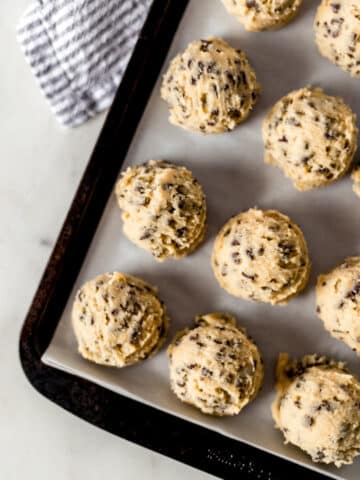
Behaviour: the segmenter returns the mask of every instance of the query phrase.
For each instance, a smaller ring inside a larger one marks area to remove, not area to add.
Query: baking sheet
[[[121,230],[121,215],[113,195],[110,199],[57,330],[42,360],[47,364],[85,378],[117,392],[309,467],[338,479],[354,480],[360,478],[360,460],[351,466],[338,469],[313,464],[305,454],[290,445],[284,445],[281,434],[273,428],[270,406],[273,399],[274,367],[278,352],[285,351],[296,357],[315,352],[346,361],[354,373],[360,375],[360,359],[346,346],[330,337],[315,314],[314,287],[317,275],[338,264],[347,256],[360,254],[360,200],[352,193],[350,177],[345,178],[326,188],[303,193],[297,192],[279,170],[263,163],[263,148],[261,136],[261,123],[268,108],[289,91],[311,84],[322,86],[328,93],[343,96],[356,113],[360,114],[359,82],[320,56],[314,43],[312,24],[318,2],[305,0],[299,15],[289,26],[277,32],[257,33],[246,32],[238,22],[227,14],[219,0],[191,0],[172,45],[167,61],[194,39],[218,35],[247,53],[263,89],[261,99],[249,119],[235,131],[221,135],[207,136],[186,132],[169,125],[167,107],[159,97],[160,75],[131,146],[124,168],[151,159],[167,159],[190,168],[203,186],[207,195],[209,228],[205,243],[191,256],[179,261],[170,261],[160,264],[125,238]],[[236,315],[240,324],[256,339],[265,361],[265,382],[259,397],[238,416],[233,418],[211,418],[182,403],[170,392],[165,348],[156,356],[139,365],[120,370],[98,366],[85,361],[78,354],[70,323],[72,297],[81,284],[101,273],[116,270],[134,274],[158,286],[160,295],[167,304],[172,321],[168,339],[177,331],[192,323],[195,314],[216,311],[228,311]],[[251,303],[232,297],[219,287],[211,271],[210,256],[215,234],[230,216],[254,206],[278,209],[287,214],[302,228],[308,243],[313,269],[309,285],[305,292],[285,306],[280,307]]]

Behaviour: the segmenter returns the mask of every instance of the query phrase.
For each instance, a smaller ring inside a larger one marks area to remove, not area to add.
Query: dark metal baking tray
[[[222,478],[241,478],[263,480],[288,480],[291,475],[295,478],[319,479],[326,477],[247,445],[115,393],[91,382],[50,367],[41,362],[41,357],[50,342],[83,262],[139,122],[182,16],[189,0],[154,0],[153,4],[119,89],[81,181],[30,308],[21,332],[19,348],[21,363],[26,376],[35,389],[50,400],[77,416],[107,431],[137,444]]]

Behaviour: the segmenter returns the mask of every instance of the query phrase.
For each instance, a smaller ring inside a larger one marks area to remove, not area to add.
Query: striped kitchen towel
[[[43,93],[49,101],[56,118],[64,125],[72,127],[81,124],[110,105],[123,74],[152,0],[36,0],[26,11],[18,24],[17,37],[26,58]]]

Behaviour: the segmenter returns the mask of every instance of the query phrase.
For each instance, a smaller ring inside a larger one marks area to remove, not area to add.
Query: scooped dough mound
[[[174,58],[164,76],[161,91],[161,96],[168,104],[170,111],[170,122],[185,129],[207,133],[219,133],[232,130],[247,118],[259,95],[260,87],[256,80],[256,76],[245,54],[240,50],[234,49],[223,40],[218,38],[210,38],[206,40],[195,41],[189,44],[185,51]]]
[[[354,77],[360,78],[360,5],[358,0],[323,0],[318,9],[314,24],[317,45],[321,54],[332,62],[351,74]]]
[[[347,371],[342,363],[337,363],[315,355],[305,356],[301,362],[290,361],[287,354],[280,354],[277,369],[276,398],[272,407],[273,417],[277,427],[282,431],[286,443],[292,443],[309,454],[314,462],[331,463],[339,467],[344,464],[351,464],[356,456],[360,454],[360,381]]]
[[[180,258],[187,255],[197,248],[204,238],[206,229],[206,205],[205,196],[201,186],[188,169],[165,161],[151,161],[143,165],[135,167],[129,167],[123,174],[116,186],[116,194],[122,214],[124,232],[130,240],[140,247],[150,252],[156,259],[160,261],[170,258]]]
[[[343,263],[327,273],[319,276],[317,282],[316,294],[317,300],[317,311],[318,315],[322,320],[326,329],[336,338],[342,340],[349,346],[360,356],[360,257],[351,257],[346,259]]]
[[[295,187],[300,190],[307,190],[323,186],[333,182],[342,176],[349,169],[357,147],[357,136],[356,117],[352,111],[341,98],[327,95],[319,88],[304,88],[290,93],[275,104],[266,117],[263,126],[263,136],[265,147],[264,161],[279,167],[287,177],[293,181]]]
[[[236,17],[244,26],[247,30],[254,31],[258,31],[271,30],[283,27],[293,19],[301,6],[302,0],[222,0],[228,12]]]
[[[200,409],[203,413],[220,416],[227,415],[236,415],[256,396],[262,384],[263,376],[263,364],[260,353],[254,342],[246,335],[245,331],[237,327],[235,318],[231,315],[226,313],[211,313],[196,318],[195,327],[178,333],[168,349],[171,388],[179,399]]]
[[[162,344],[167,333],[168,321],[165,306],[158,297],[155,289],[140,279],[123,273],[114,272],[100,275],[84,284],[77,293],[73,306],[72,315],[73,328],[78,342],[78,350],[83,357],[96,363],[109,366],[122,367],[140,362],[156,352]]]
[[[305,240],[299,227],[285,215],[275,210],[264,211],[256,209],[250,209],[231,218],[220,231],[215,240],[212,257],[212,265],[214,273],[221,287],[228,291],[232,295],[249,300],[280,304],[285,303],[303,289],[308,281],[310,270],[310,264]]]
[[[354,169],[351,176],[353,181],[353,189],[354,193],[360,197],[360,166],[356,166],[358,167]]]

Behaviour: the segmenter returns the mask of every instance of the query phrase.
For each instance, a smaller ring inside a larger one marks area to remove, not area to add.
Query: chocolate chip
[[[198,340],[199,336],[199,335],[200,334],[196,333],[194,334],[193,334],[189,336],[189,340],[194,341]]]
[[[252,281],[254,281],[256,276],[257,275],[253,275],[247,274],[245,272],[241,272],[242,276],[243,276],[248,279]]]
[[[143,186],[139,185],[138,184],[135,188],[135,192],[136,191],[141,194],[144,194],[145,192],[145,190]]]
[[[341,437],[344,437],[350,432],[351,428],[351,424],[347,422],[343,422],[340,427],[340,431],[339,432]]]
[[[331,3],[330,6],[332,9],[334,13],[338,13],[341,7],[342,6],[338,3]]]
[[[329,401],[325,399],[320,403],[316,409],[318,411],[325,410],[329,412],[333,411],[333,407]]]
[[[250,248],[246,250],[246,253],[248,257],[252,260],[256,259],[255,258],[253,251],[253,250],[254,249]]]
[[[293,126],[300,127],[301,125],[301,124],[295,117],[291,117],[289,118],[288,118],[287,122],[288,124]]]
[[[317,461],[322,461],[325,457],[325,453],[322,451],[320,450],[316,452],[314,460]]]
[[[235,378],[233,374],[229,373],[226,377],[225,380],[229,383],[231,383],[229,384],[233,383]]]
[[[347,298],[354,299],[360,292],[360,282],[357,282],[352,289],[346,294],[345,298]]]
[[[238,252],[233,252],[231,255],[232,258],[235,264],[240,264],[241,262],[240,253]]]
[[[245,85],[247,85],[248,81],[247,83],[247,78],[245,72],[243,71],[242,70],[239,74],[239,75],[241,78],[242,83]]]
[[[294,253],[295,252],[295,248],[294,245],[286,241],[282,241],[278,243],[278,246],[281,252],[284,256],[288,257]]]
[[[154,232],[154,229],[152,228],[148,228],[150,229],[145,230],[143,234],[140,236],[140,240],[146,240],[150,238]]]
[[[229,117],[232,119],[236,119],[240,117],[241,115],[240,111],[237,109],[229,109],[227,113],[228,113]]]
[[[186,232],[187,228],[186,230],[186,227],[182,227],[184,228],[177,229],[176,232],[177,237],[182,238]]]
[[[201,372],[202,375],[206,377],[211,377],[213,374],[213,372],[209,369],[205,367],[202,367]]]
[[[254,0],[246,0],[246,6],[249,8],[258,8],[257,2]]]
[[[225,70],[225,74],[227,78],[231,85],[232,83],[233,87],[235,85],[235,81],[234,76],[230,73],[232,72],[226,71]]]
[[[205,40],[201,40],[201,42],[200,51],[204,52],[208,52],[208,47],[210,43],[209,41]]]
[[[310,427],[314,425],[315,421],[316,420],[312,417],[308,415],[307,414],[304,418],[304,424],[306,427]]]
[[[137,343],[137,341],[141,333],[141,326],[139,322],[138,324],[136,324],[134,329],[130,337],[130,342],[133,343]]]

